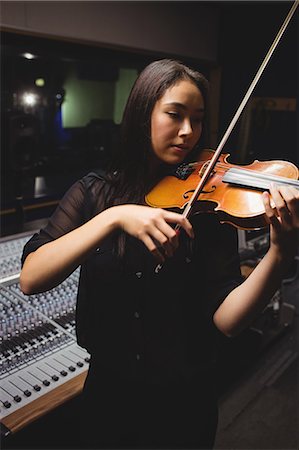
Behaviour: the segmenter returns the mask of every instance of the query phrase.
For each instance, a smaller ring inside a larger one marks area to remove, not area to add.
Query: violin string
[[[227,172],[229,171],[237,173],[237,172],[241,173],[242,171],[245,172],[249,173],[253,176],[255,175],[256,177],[261,178],[267,178],[271,177],[274,181],[274,178],[278,182],[284,180],[286,181],[289,180],[291,184],[295,183],[296,185],[299,184],[299,180],[298,182],[297,179],[293,179],[291,178],[273,174],[269,173],[265,173],[249,168],[246,166],[228,166],[224,163],[220,162],[216,162],[216,167],[223,169],[223,171]],[[200,171],[198,173],[200,176]],[[206,162],[209,163],[209,161]],[[201,169],[202,171],[202,166]]]
[[[261,172],[251,169],[244,167],[228,167],[222,163],[217,163],[217,168],[220,168],[227,174],[222,177],[222,182],[226,182],[230,184],[235,185],[245,186],[253,189],[257,188],[269,190],[271,181],[277,185],[287,185],[292,186],[299,189],[299,181],[296,179],[270,173]],[[245,185],[241,180],[245,180],[244,176],[248,180]],[[201,170],[196,174],[200,177],[202,176]],[[209,175],[213,176],[215,174],[213,172]]]
[[[236,185],[244,186],[255,189],[265,189],[269,190],[271,186],[271,183],[281,186],[283,185],[292,186],[299,190],[299,182],[298,180],[269,173],[256,172],[256,171],[244,169],[245,168],[232,168],[227,171],[222,180],[224,182],[230,183]]]

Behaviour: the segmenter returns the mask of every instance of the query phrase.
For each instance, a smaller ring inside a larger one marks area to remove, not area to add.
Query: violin
[[[244,166],[231,164],[228,160],[230,154],[222,154],[217,161],[204,186],[193,205],[193,213],[206,212],[213,212],[218,214],[221,222],[227,222],[241,229],[259,229],[267,226],[265,211],[262,198],[262,192],[269,189],[271,183],[293,186],[299,190],[299,170],[293,163],[281,160],[265,161],[256,160],[252,163]],[[190,163],[184,163],[177,167],[173,174],[165,177],[146,195],[145,199],[147,204],[152,207],[184,209],[189,201],[206,170],[215,152],[211,150],[203,150],[198,161]]]

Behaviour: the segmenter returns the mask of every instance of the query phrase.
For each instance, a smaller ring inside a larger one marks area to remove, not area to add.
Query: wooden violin
[[[241,229],[258,229],[268,225],[265,216],[265,211],[262,196],[262,192],[269,189],[271,183],[293,186],[299,190],[299,170],[293,163],[279,160],[267,161],[255,161],[248,165],[242,166],[230,164],[228,160],[229,154],[222,154],[219,158],[204,186],[193,205],[193,213],[204,212],[214,212],[219,215],[220,221],[229,223]],[[204,150],[197,162],[181,164],[172,174],[165,177],[148,193],[145,199],[148,206],[164,208],[185,208],[204,174],[215,152],[211,150]]]

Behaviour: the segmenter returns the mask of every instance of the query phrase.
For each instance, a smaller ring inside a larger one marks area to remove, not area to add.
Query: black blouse
[[[209,377],[215,354],[215,346],[220,334],[213,323],[213,314],[229,292],[242,282],[240,270],[236,229],[227,224],[220,224],[215,214],[199,213],[192,218],[195,235],[191,253],[188,238],[181,233],[181,244],[173,257],[168,259],[159,272],[155,273],[156,262],[143,243],[132,237],[128,238],[126,254],[121,260],[112,250],[113,244],[111,236],[85,260],[81,267],[76,312],[76,326],[78,343],[92,354],[107,377],[116,375],[125,381],[140,381],[153,384],[191,383],[199,377]],[[22,258],[23,263],[27,255],[46,243],[53,240],[83,224],[105,208],[105,199],[111,187],[107,181],[95,173],[90,173],[72,186],[65,195],[45,228],[33,236],[25,246]]]

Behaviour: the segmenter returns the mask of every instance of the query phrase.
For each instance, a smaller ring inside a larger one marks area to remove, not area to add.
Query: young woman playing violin
[[[214,370],[218,342],[224,336],[234,336],[244,329],[267,304],[278,287],[296,251],[295,236],[299,226],[299,200],[297,188],[272,186],[269,193],[263,193],[265,212],[271,231],[270,248],[260,263],[244,282],[240,272],[236,229],[228,224],[221,224],[216,214],[201,213],[192,216],[190,221],[177,212],[150,207],[145,204],[145,196],[165,174],[184,161],[194,161],[200,149],[207,107],[207,82],[203,76],[178,62],[170,60],[159,60],[146,67],[137,80],[128,99],[122,122],[122,142],[117,155],[106,174],[90,173],[69,189],[46,226],[25,245],[20,283],[23,293],[30,294],[45,291],[59,284],[80,265],[81,269],[76,313],[78,342],[91,353],[91,362],[83,393],[82,422],[84,448],[212,448],[217,425],[217,379],[222,376]],[[178,224],[182,231],[179,236],[173,228]],[[158,263],[162,263],[162,270],[154,271]]]

